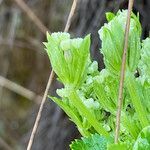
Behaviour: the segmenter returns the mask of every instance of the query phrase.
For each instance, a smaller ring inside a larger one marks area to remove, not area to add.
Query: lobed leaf
[[[70,146],[71,150],[106,150],[107,148],[108,143],[112,142],[111,141],[111,140],[104,137],[100,135],[96,134],[94,134],[87,138],[82,138],[81,140],[77,140],[73,141],[71,145]]]

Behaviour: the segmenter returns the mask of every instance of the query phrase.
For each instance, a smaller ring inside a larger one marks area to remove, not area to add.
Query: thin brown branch
[[[0,146],[1,146],[6,150],[12,150],[12,149],[0,136]]]
[[[14,0],[18,5],[27,15],[33,22],[34,23],[35,23],[37,27],[41,30],[41,32],[45,34],[47,31],[51,32],[49,30],[41,21],[30,8],[23,0]]]
[[[123,89],[124,83],[125,73],[126,59],[128,44],[129,35],[130,25],[130,21],[132,10],[133,5],[134,1],[135,0],[129,0],[128,6],[128,10],[127,19],[125,31],[124,46],[123,52],[122,63],[121,69],[120,82],[119,88],[118,101],[118,106],[117,110],[116,123],[115,138],[115,143],[118,143],[118,139],[120,130],[120,125],[121,113],[123,98]]]
[[[33,92],[28,89],[25,88],[20,85],[17,84],[1,76],[0,77],[0,86],[3,87],[4,87],[22,96],[30,100],[32,100],[38,104],[40,103],[41,97],[42,96],[37,95]]]
[[[79,0],[74,0],[69,14],[66,25],[64,31],[65,32],[67,32],[69,30],[71,23],[72,18],[75,12],[75,10],[77,5],[77,1]]]
[[[11,20],[9,31],[7,35],[7,40],[6,40],[8,44],[9,50],[8,48],[9,53],[8,58],[3,61],[4,67],[3,71],[3,75],[6,79],[7,77],[10,65],[10,63],[9,59],[11,55],[14,43],[15,37],[17,26],[17,19],[20,13],[21,12],[17,10],[19,9],[14,9],[16,8],[12,9],[12,15],[11,13],[12,22]],[[4,98],[3,97],[3,87],[0,87],[0,99]],[[2,41],[1,39],[0,41]]]
[[[48,94],[48,92],[51,86],[54,76],[54,71],[52,70],[50,74],[49,79],[47,84],[46,89],[44,93],[44,96],[43,96],[41,104],[36,118],[32,132],[28,143],[27,150],[31,150],[31,149],[35,135],[38,127],[41,116],[41,115],[43,108],[45,102]],[[77,1],[79,0],[74,0],[69,14],[66,25],[64,31],[67,32],[68,32],[71,22],[73,14],[74,15],[77,4]]]
[[[42,51],[43,46],[42,43],[41,43],[37,40],[33,38],[29,37],[28,36],[27,41],[23,41],[19,39],[16,39],[13,44],[13,47],[17,48],[21,48],[22,49],[26,48],[26,50],[32,50],[36,52],[41,54],[45,54],[43,50]],[[7,46],[5,47],[9,48],[9,44],[7,40],[3,39],[1,40],[0,41],[0,46]]]

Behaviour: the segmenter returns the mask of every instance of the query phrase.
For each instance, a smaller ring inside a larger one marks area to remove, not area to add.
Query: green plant
[[[125,29],[125,25],[127,14],[127,10],[121,10],[116,15],[112,13],[106,13],[106,17],[108,21],[99,31],[100,38],[102,42],[101,53],[103,54],[104,58],[105,69],[99,71],[97,62],[90,59],[90,35],[88,35],[84,38],[71,39],[69,34],[60,32],[57,33],[47,34],[47,38],[48,42],[44,43],[54,71],[57,75],[59,80],[65,87],[61,89],[57,89],[58,98],[50,96],[49,97],[62,108],[69,117],[76,125],[79,131],[84,138],[81,140],[77,140],[71,144],[71,150],[99,150],[101,149],[116,150],[130,149],[139,150],[144,150],[144,146],[149,147],[146,149],[150,149],[149,129],[150,125],[150,103],[149,99],[150,95],[150,37],[141,42],[141,26],[139,20],[139,16],[132,13],[131,18],[131,23],[129,35],[129,42],[127,59],[126,64],[126,70],[124,92],[124,101],[122,110],[120,136],[118,145],[113,143],[115,126],[117,97],[118,95],[120,69]]]

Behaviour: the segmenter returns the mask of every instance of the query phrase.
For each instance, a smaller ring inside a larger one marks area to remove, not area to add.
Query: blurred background
[[[42,42],[46,41],[45,36],[45,31],[48,30],[52,32],[63,31],[72,4],[72,0],[0,0],[0,150],[25,150],[35,119],[39,107],[39,103],[44,92],[49,75],[51,70],[50,63],[44,49]],[[71,24],[70,32],[72,37],[84,36],[89,33],[92,33],[92,44],[91,49],[92,59],[99,61],[99,68],[103,69],[103,59],[99,52],[100,43],[97,32],[106,21],[105,16],[105,12],[109,11],[116,12],[120,9],[127,9],[128,0],[79,0],[76,11]],[[54,103],[49,100],[47,100],[43,111],[41,120],[33,145],[33,150],[65,150],[69,149],[70,140],[81,137],[74,125],[58,107]],[[140,12],[140,19],[143,29],[142,38],[149,36],[150,24],[150,0],[135,0],[134,8],[134,12]],[[51,95],[55,95],[55,91],[60,85],[55,79],[49,92]]]

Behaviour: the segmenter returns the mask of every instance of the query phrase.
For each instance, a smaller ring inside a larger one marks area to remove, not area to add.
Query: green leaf
[[[111,15],[113,14],[108,13],[107,16],[108,20],[111,20],[107,23],[109,24],[104,24],[104,25],[99,31],[100,38],[102,41],[102,45],[101,52],[104,56],[104,61],[106,68],[107,69],[108,69],[114,74],[119,75],[122,60],[123,46],[124,41],[125,27],[127,15],[127,11],[122,10],[124,11],[119,11],[116,16]],[[141,25],[140,25],[138,17],[137,17],[132,13],[131,17],[131,21],[129,37],[129,43],[127,61],[127,67],[131,72],[135,72],[136,69],[140,58],[140,50],[141,42],[140,44],[141,29]],[[111,19],[108,18],[110,17]]]
[[[69,73],[67,63],[64,57],[63,51],[59,49],[59,44],[62,39],[60,39],[64,36],[66,36],[66,33],[62,34],[62,36],[59,32],[58,35],[55,33],[54,33],[50,36],[49,34],[48,39],[48,43],[44,43],[46,47],[46,50],[50,59],[53,69],[58,76],[60,80],[64,82],[65,83],[69,83]]]
[[[150,126],[148,126],[143,129],[142,130],[139,135],[134,145],[133,150],[150,150]]]
[[[148,38],[144,40],[142,44],[141,57],[141,59],[139,63],[140,77],[141,82],[142,84],[150,87],[150,38]]]
[[[116,144],[112,144],[108,145],[108,146],[107,150],[129,150],[127,144],[125,143],[120,143]],[[130,148],[130,150],[131,150],[131,149]]]
[[[127,56],[127,64],[129,67],[130,71],[136,72],[135,71],[137,68],[140,58],[141,45],[140,38],[141,34],[140,36],[139,33],[138,28],[134,27],[132,30],[132,32],[130,32],[129,41],[128,51]]]
[[[93,135],[87,138],[83,138],[80,140],[76,140],[73,142],[72,143],[70,146],[71,150],[106,150],[107,148],[108,143],[112,142],[111,141],[110,139],[106,139],[106,138],[100,135],[96,134]]]
[[[83,40],[79,49],[73,49],[72,51],[73,55],[73,59],[70,65],[70,69],[72,72],[72,77],[74,85],[80,86],[85,80],[86,72],[87,74],[87,69],[89,62],[89,57],[90,41],[90,35],[87,35]]]
[[[54,71],[57,75],[58,76],[60,81],[63,82],[64,85],[67,86],[79,87],[84,81],[87,74],[87,67],[89,63],[90,57],[89,53],[90,45],[90,35],[87,35],[84,39],[80,38],[74,39],[70,39],[70,35],[67,33],[57,32],[59,33],[54,33],[50,35],[47,32],[47,38],[48,42],[43,44],[46,46],[46,50],[48,54],[50,60]]]

